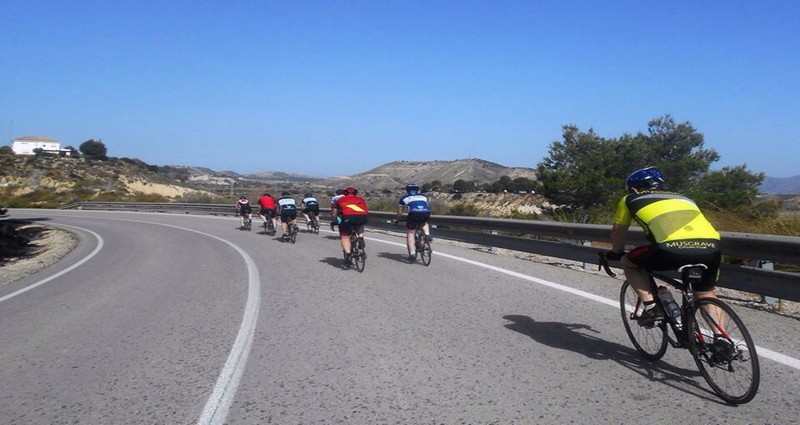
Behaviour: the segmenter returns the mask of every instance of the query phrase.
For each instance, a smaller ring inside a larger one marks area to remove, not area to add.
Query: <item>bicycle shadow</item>
[[[344,261],[343,258],[339,257],[326,257],[321,259],[320,258],[319,262],[322,263],[329,265],[338,269],[343,269],[343,265]]]
[[[716,403],[728,405],[720,400],[713,391],[705,387],[705,383],[699,371],[692,369],[686,369],[675,366],[663,361],[650,362],[642,358],[634,348],[611,342],[587,333],[591,332],[597,334],[601,333],[588,325],[576,323],[549,322],[537,321],[528,316],[518,315],[507,315],[502,318],[511,322],[503,327],[529,337],[540,344],[581,354],[594,360],[608,360],[613,361],[651,381],[661,383]],[[652,397],[642,394],[639,400]]]
[[[386,252],[377,253],[377,257],[384,258],[405,264],[409,264],[408,257],[408,253],[402,254]]]

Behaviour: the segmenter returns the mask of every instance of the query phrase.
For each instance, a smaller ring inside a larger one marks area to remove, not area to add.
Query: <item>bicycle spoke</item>
[[[732,308],[720,300],[707,298],[698,300],[692,310],[689,331],[692,336],[691,350],[697,365],[707,382],[722,399],[730,403],[739,404],[749,402],[756,394],[760,381],[760,368],[754,343],[744,324]]]
[[[424,242],[422,245],[422,249],[420,253],[421,259],[423,263],[425,266],[429,266],[431,262],[432,252],[432,250],[429,242]]]
[[[640,326],[637,319],[645,309],[643,304],[634,290],[627,281],[621,286],[620,297],[620,306],[622,319],[626,332],[637,351],[646,359],[652,361],[660,359],[665,354],[667,347],[667,340],[666,327],[663,322],[659,325]]]

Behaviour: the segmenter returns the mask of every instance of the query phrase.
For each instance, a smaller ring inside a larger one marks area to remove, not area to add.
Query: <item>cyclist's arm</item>
[[[623,253],[624,251],[625,244],[627,232],[629,225],[616,223],[612,226],[611,237],[611,251],[619,253]]]

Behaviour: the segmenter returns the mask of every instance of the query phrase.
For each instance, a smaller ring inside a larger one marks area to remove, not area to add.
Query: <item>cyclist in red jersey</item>
[[[260,207],[259,211],[259,215],[265,222],[269,219],[272,220],[273,227],[277,228],[276,215],[277,204],[276,203],[275,198],[270,195],[271,194],[265,192],[257,201]]]
[[[368,210],[366,202],[363,198],[357,195],[358,191],[354,187],[350,186],[344,189],[344,195],[336,200],[335,207],[331,209],[335,221],[339,226],[340,242],[345,258],[345,267],[350,265],[351,257],[351,249],[350,234],[355,231],[358,236],[358,240],[359,246],[363,249],[365,245],[363,236],[364,230],[364,226],[368,221]]]

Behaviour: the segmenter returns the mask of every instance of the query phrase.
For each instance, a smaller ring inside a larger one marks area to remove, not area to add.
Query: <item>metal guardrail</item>
[[[436,226],[435,237],[440,238],[536,254],[593,264],[597,263],[597,251],[608,248],[585,246],[586,242],[608,243],[612,226],[508,219],[433,215],[430,222]],[[725,256],[740,259],[747,265],[754,260],[799,265],[800,261],[800,237],[725,232],[721,232],[721,247]],[[800,301],[800,274],[727,264],[722,264],[719,286],[787,300]],[[234,216],[234,206],[227,204],[216,204],[109,202],[79,202],[60,207],[64,209],[104,210],[219,215]],[[371,212],[369,226],[386,230],[399,230],[397,226],[391,223],[396,214],[385,212]],[[629,244],[642,244],[646,242],[641,229],[631,228],[629,235]]]

